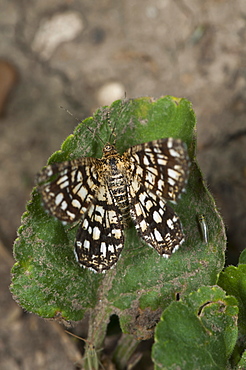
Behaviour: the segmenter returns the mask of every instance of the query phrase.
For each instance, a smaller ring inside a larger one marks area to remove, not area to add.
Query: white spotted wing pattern
[[[122,156],[117,152],[114,145],[106,144],[103,149],[103,157],[98,159],[89,157],[49,165],[38,174],[37,179],[38,188],[42,195],[45,206],[51,214],[59,219],[70,223],[81,220],[77,233],[75,244],[75,255],[80,265],[101,273],[113,266],[118,260],[124,244],[124,229],[133,221],[139,235],[148,245],[156,249],[159,254],[167,258],[184,242],[184,236],[179,218],[166,201],[176,201],[184,189],[188,178],[189,162],[185,144],[179,139],[167,138],[153,141],[131,147]]]

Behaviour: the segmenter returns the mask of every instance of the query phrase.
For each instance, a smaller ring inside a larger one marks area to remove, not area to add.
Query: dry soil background
[[[58,148],[66,136],[72,132],[77,122],[58,106],[65,106],[81,119],[91,115],[97,107],[123,97],[125,92],[128,98],[143,96],[159,97],[165,94],[188,98],[192,103],[197,116],[198,146],[198,160],[226,223],[230,248],[228,255],[229,263],[236,263],[239,252],[245,247],[246,233],[245,187],[246,180],[246,0],[209,0],[205,1],[185,0],[55,0],[30,1],[26,0],[2,0],[0,4],[0,180],[0,282],[1,286],[0,307],[0,369],[74,369],[73,361],[80,358],[79,352],[67,339],[60,328],[31,315],[23,314],[22,310],[12,301],[8,288],[10,279],[9,272],[13,262],[11,255],[13,241],[33,185],[35,174],[45,163],[49,155]]]

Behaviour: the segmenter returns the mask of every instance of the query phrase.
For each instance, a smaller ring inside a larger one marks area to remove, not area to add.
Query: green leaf
[[[219,276],[218,285],[222,287],[226,292],[228,294],[233,295],[237,299],[239,308],[238,323],[239,334],[238,339],[237,345],[232,356],[231,361],[233,365],[237,364],[240,359],[242,353],[246,348],[246,264],[239,264],[238,267],[232,266],[227,267]],[[240,260],[241,262],[243,259],[241,253]]]
[[[246,249],[244,249],[240,255],[239,260],[239,264],[246,264]]]
[[[232,266],[227,267],[220,275],[218,282],[218,285],[222,287],[228,294],[233,295],[237,299],[239,306],[239,321],[238,323],[240,331],[242,334],[246,335],[246,264],[240,264],[238,267]]]
[[[202,287],[196,292],[191,293],[181,301],[171,303],[163,313],[160,321],[157,325],[155,333],[155,343],[152,349],[152,357],[155,364],[155,369],[175,369],[179,368],[183,370],[198,369],[226,369],[229,357],[235,345],[237,338],[237,328],[236,323],[238,310],[236,298],[232,297],[226,297],[225,292],[220,288],[215,286],[211,287]]]
[[[245,370],[246,368],[246,351],[244,351],[242,357],[239,362],[236,368],[238,370]]]
[[[36,189],[34,189],[15,242],[14,251],[16,262],[12,270],[13,275],[11,289],[15,298],[24,309],[47,318],[57,318],[61,320],[77,321],[82,319],[86,313],[91,312],[91,324],[95,328],[90,330],[91,336],[95,335],[103,337],[110,314],[118,314],[122,330],[126,333],[135,335],[138,339],[150,337],[163,309],[167,307],[176,296],[196,290],[200,285],[212,285],[216,283],[218,274],[224,266],[225,234],[223,223],[216,209],[214,201],[204,184],[201,172],[196,163],[194,155],[196,146],[195,135],[195,115],[188,100],[167,96],[155,101],[149,97],[125,101],[116,101],[111,106],[99,109],[94,115],[78,125],[73,134],[66,139],[60,150],[52,155],[48,162],[59,162],[85,156],[101,157],[103,144],[112,138],[112,126],[116,137],[116,146],[120,154],[133,145],[165,137],[181,138],[187,145],[191,161],[191,172],[186,191],[177,205],[173,206],[181,219],[186,237],[185,244],[169,259],[163,258],[153,249],[140,240],[134,228],[127,228],[125,246],[121,256],[115,267],[104,274],[97,274],[87,269],[81,269],[75,260],[73,252],[74,241],[78,225],[71,229],[69,225],[65,225],[46,213],[42,205],[42,200]],[[203,214],[209,231],[208,243],[204,242],[197,218],[199,214]],[[89,340],[94,343],[95,337]],[[102,325],[102,332],[98,329]]]

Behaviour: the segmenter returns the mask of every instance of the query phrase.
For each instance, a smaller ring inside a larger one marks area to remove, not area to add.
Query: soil
[[[0,159],[1,166],[0,195],[0,282],[1,286],[0,305],[0,369],[75,369],[74,362],[79,362],[81,356],[74,345],[67,340],[59,326],[23,312],[13,300],[8,288],[10,281],[10,269],[14,262],[12,258],[12,245],[34,183],[35,174],[41,169],[50,155],[59,148],[62,142],[76,128],[77,122],[59,106],[64,106],[76,117],[83,119],[92,114],[96,108],[123,97],[152,96],[156,98],[166,95],[188,98],[192,102],[197,118],[197,132],[198,138],[197,159],[227,227],[228,244],[227,263],[237,264],[239,253],[245,248],[246,232],[246,191],[246,0],[210,0],[203,2],[192,0],[129,0],[123,1],[101,0],[60,0],[36,2],[2,0],[0,6],[1,49],[0,54]]]

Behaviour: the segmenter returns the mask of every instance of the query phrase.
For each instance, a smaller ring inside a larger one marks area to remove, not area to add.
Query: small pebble
[[[52,18],[46,19],[42,21],[33,41],[32,47],[33,51],[39,54],[42,59],[47,60],[50,58],[56,49],[61,43],[71,41],[82,31],[84,27],[83,22],[80,15],[76,12],[67,12],[54,15]]]
[[[122,83],[116,82],[111,82],[105,84],[99,88],[97,95],[97,99],[100,106],[109,105],[114,101],[120,99],[124,99],[125,97],[125,92],[126,92],[125,88]]]

